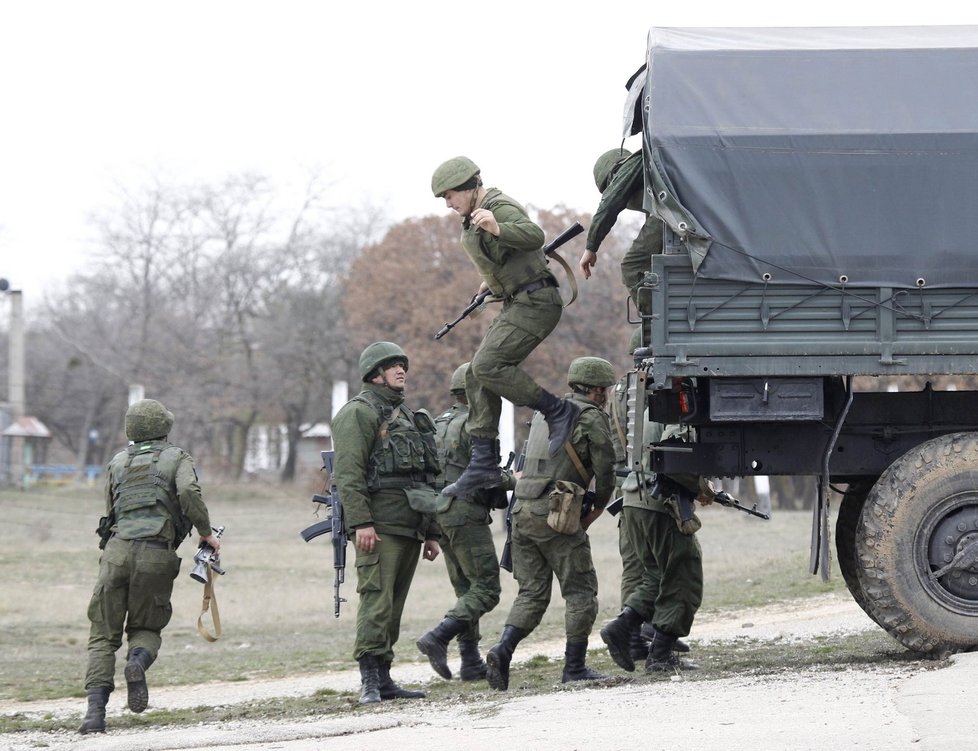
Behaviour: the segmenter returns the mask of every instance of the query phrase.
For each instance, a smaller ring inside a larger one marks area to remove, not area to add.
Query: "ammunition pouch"
[[[452,498],[443,494],[436,492],[433,488],[426,486],[421,487],[411,488],[404,489],[409,505],[414,511],[424,514],[435,514],[445,512],[451,503]]]
[[[581,486],[569,481],[557,480],[549,496],[549,512],[546,523],[555,531],[561,534],[573,535],[581,529],[580,521],[585,490]]]
[[[691,493],[682,489],[670,488],[673,492],[667,496],[658,495],[662,487],[657,482],[652,489],[653,494],[661,498],[665,508],[675,521],[680,532],[685,535],[694,535],[703,525],[695,512],[694,499]]]

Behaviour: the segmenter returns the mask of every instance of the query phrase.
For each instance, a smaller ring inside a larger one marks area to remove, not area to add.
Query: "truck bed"
[[[653,364],[650,386],[661,389],[675,377],[714,377],[978,374],[978,287],[901,289],[812,284],[779,285],[772,281],[754,283],[696,277],[688,254],[682,251],[653,256],[649,285],[641,294],[651,296]]]

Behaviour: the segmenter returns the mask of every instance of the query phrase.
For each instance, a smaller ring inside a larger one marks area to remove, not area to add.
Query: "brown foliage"
[[[460,245],[459,218],[455,214],[411,219],[392,227],[382,241],[364,249],[353,263],[346,284],[345,303],[351,343],[359,349],[376,340],[393,340],[405,349],[411,360],[409,404],[437,411],[449,403],[448,384],[455,367],[471,358],[498,308],[490,304],[484,314],[464,320],[438,342],[433,337],[445,322],[453,320],[476,294],[481,280]],[[605,356],[621,371],[629,366],[627,344],[632,328],[626,321],[625,291],[620,281],[619,260],[635,232],[634,224],[625,222],[602,245],[600,264],[590,280],[584,281],[576,267],[584,246],[584,234],[564,245],[559,252],[575,271],[581,291],[578,300],[566,310],[555,332],[526,360],[525,367],[541,385],[559,394],[566,391],[566,369],[573,358],[585,355]],[[587,226],[591,217],[559,207],[552,210],[536,212],[536,220],[551,239],[576,220]],[[567,300],[569,294],[563,269],[550,262]]]

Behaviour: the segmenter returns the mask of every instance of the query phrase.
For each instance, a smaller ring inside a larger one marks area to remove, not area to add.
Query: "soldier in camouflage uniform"
[[[593,171],[595,183],[602,196],[589,229],[584,252],[579,265],[585,277],[590,278],[592,268],[597,262],[597,250],[623,210],[630,209],[646,214],[645,222],[620,263],[622,282],[628,290],[633,302],[642,313],[648,315],[648,299],[639,299],[638,290],[642,283],[645,272],[650,271],[652,255],[663,253],[663,223],[659,218],[648,213],[643,206],[644,184],[643,155],[641,149],[632,154],[621,149],[615,149],[602,154],[595,163]]]
[[[626,454],[628,421],[627,406],[627,386],[628,374],[617,381],[609,407],[616,464],[616,484],[615,497],[623,500],[624,492],[621,487],[623,479],[621,471],[626,471],[628,467]],[[635,518],[633,514],[626,514],[618,512],[619,536],[619,550],[622,561],[622,576],[620,589],[622,610],[629,597],[642,583],[646,562],[635,547],[635,538],[640,533],[629,534],[627,521]],[[649,643],[644,634],[652,634],[653,624],[648,621],[644,623],[631,623],[628,652],[633,660],[645,662],[649,653]],[[636,327],[630,339],[629,350],[633,354],[642,344],[641,329]],[[673,647],[676,652],[689,652],[689,647],[684,641],[677,639]],[[654,559],[649,563],[654,565]]]
[[[479,652],[479,619],[498,604],[501,591],[498,560],[490,528],[490,509],[505,507],[507,499],[505,490],[511,487],[511,476],[507,474],[508,486],[474,491],[472,498],[452,498],[450,507],[435,517],[442,533],[441,544],[450,580],[458,599],[440,624],[417,640],[418,649],[428,657],[434,670],[445,679],[453,677],[447,662],[447,648],[452,639],[457,635],[461,662],[459,676],[464,682],[485,678],[487,667]],[[465,390],[465,375],[469,362],[457,367],[452,377],[450,389],[455,401],[451,408],[435,419],[436,436],[442,473],[436,485],[439,489],[455,481],[465,469],[470,457],[470,441],[466,423],[469,413]]]
[[[400,347],[390,342],[375,342],[363,350],[358,363],[364,389],[337,412],[332,427],[335,452],[334,479],[343,502],[347,531],[355,540],[358,602],[357,623],[353,657],[358,661],[361,675],[361,705],[396,698],[423,698],[423,692],[405,690],[392,681],[390,670],[399,633],[401,617],[420,554],[432,561],[439,554],[438,529],[433,519],[440,497],[432,485],[439,471],[432,419],[423,411],[413,412],[403,405],[405,379],[410,361]]]
[[[579,417],[574,426],[568,443],[556,457],[550,456],[545,422],[539,412],[533,416],[527,445],[524,468],[515,490],[517,499],[513,508],[512,554],[513,570],[519,589],[500,640],[487,654],[489,685],[496,690],[507,690],[509,683],[509,668],[515,646],[539,624],[550,602],[553,578],[556,574],[566,606],[565,617],[566,643],[563,682],[605,678],[585,665],[588,641],[598,611],[597,580],[586,530],[603,511],[614,489],[614,457],[608,417],[604,410],[608,390],[615,382],[613,366],[601,358],[585,357],[572,361],[568,373],[568,382],[573,390],[569,396],[579,408]],[[595,484],[592,510],[583,517],[576,532],[567,535],[555,531],[547,521],[551,506],[550,495],[558,481],[575,484],[581,490],[588,487],[593,477]]]
[[[642,473],[632,471],[622,484],[624,501],[621,522],[627,545],[642,563],[641,579],[626,596],[621,613],[600,630],[600,634],[615,662],[629,673],[635,669],[635,660],[643,655],[640,649],[636,654],[636,633],[648,634],[651,642],[645,661],[646,672],[697,669],[696,665],[680,658],[676,653],[690,650],[679,638],[688,635],[703,595],[702,553],[694,532],[699,528],[699,520],[694,514],[691,521],[682,522],[675,497],[660,488],[649,465],[649,454],[645,453]],[[657,443],[672,438],[684,439],[688,428],[651,422],[645,409],[644,443]],[[686,488],[703,506],[713,502],[711,497],[700,493],[699,478],[681,475],[670,478]],[[643,622],[651,622],[651,628],[643,628]]]
[[[562,313],[562,301],[543,251],[544,231],[530,220],[524,207],[497,189],[483,187],[479,168],[468,157],[456,157],[441,164],[434,172],[431,186],[435,197],[444,198],[447,205],[462,217],[461,244],[483,279],[479,292],[488,290],[502,302],[502,309],[487,331],[466,372],[466,391],[470,409],[468,427],[471,438],[470,461],[461,476],[442,491],[449,496],[469,496],[475,489],[498,487],[503,483],[497,442],[502,397],[519,406],[530,406],[542,413],[548,426],[550,456],[556,455],[567,439],[578,411],[573,401],[560,398],[542,388],[519,365],[554,330]]]
[[[127,634],[128,648],[125,676],[128,689],[128,707],[134,712],[142,712],[149,704],[145,673],[157,657],[161,642],[161,633],[173,614],[170,601],[174,581],[180,569],[180,559],[174,551],[193,527],[216,552],[220,549],[220,540],[214,536],[191,456],[166,440],[175,416],[158,401],[146,399],[131,404],[125,416],[126,437],[135,443],[115,455],[108,465],[105,486],[106,517],[100,530],[105,532],[97,582],[87,612],[91,623],[85,684],[89,709],[79,730],[82,734],[105,732],[105,706],[114,686],[115,654]]]

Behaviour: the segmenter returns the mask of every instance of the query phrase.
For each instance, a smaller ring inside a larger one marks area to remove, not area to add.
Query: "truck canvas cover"
[[[647,193],[646,207],[658,214],[689,247],[698,276],[739,281],[894,287],[978,287],[978,27],[935,27],[713,29],[653,28],[650,33],[643,103]]]

